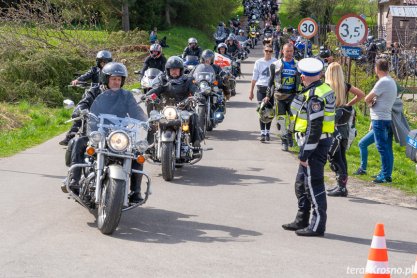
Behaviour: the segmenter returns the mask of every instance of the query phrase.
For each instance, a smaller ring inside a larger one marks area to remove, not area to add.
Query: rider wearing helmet
[[[217,53],[221,54],[221,55],[225,56],[230,59],[231,59],[231,57],[227,52],[228,47],[227,46],[225,43],[220,43],[219,45],[218,43],[217,49]]]
[[[144,112],[138,105],[131,92],[122,89],[123,86],[128,74],[125,66],[120,63],[115,63],[111,62],[102,68],[104,92],[99,95],[94,101],[89,112],[97,116],[101,114],[111,114],[121,118],[128,117],[143,121],[148,120]],[[84,152],[89,139],[86,135],[75,140],[73,150],[71,156],[71,165],[84,162]],[[131,181],[130,188],[132,192],[129,195],[129,201],[133,203],[139,202],[143,200],[140,193],[142,176],[139,174],[131,173]],[[72,173],[72,179],[70,182],[70,189],[76,193],[80,190],[79,182],[81,175],[81,168],[75,168]],[[132,169],[143,170],[143,164],[139,164],[134,159],[132,162]]]
[[[230,34],[226,40],[225,42],[227,46],[227,51],[228,55],[232,57],[236,55],[239,51],[240,46],[236,40],[235,35],[231,34]]]
[[[180,57],[172,56],[167,61],[165,68],[165,75],[159,86],[150,90],[145,96],[150,96],[155,93],[162,101],[162,105],[175,105],[193,95],[197,90],[197,86],[193,83],[193,79],[184,75],[184,66],[183,61]],[[198,116],[194,114],[190,117],[191,133],[191,139],[194,147],[200,147],[201,135],[198,126]]]
[[[94,66],[87,72],[71,82],[71,83],[74,87],[80,81],[84,82],[90,80],[92,81],[92,83],[98,84],[100,83],[100,79],[99,77],[101,69],[108,63],[112,61],[112,53],[106,50],[102,50],[97,53],[96,58],[96,66]]]
[[[83,97],[77,105],[72,114],[73,119],[78,117],[80,111],[85,109],[89,109],[95,99],[101,92],[99,85],[101,82],[100,78],[100,74],[101,70],[107,63],[112,61],[112,55],[109,51],[104,50],[97,52],[96,59],[96,66],[94,66],[86,73],[71,82],[72,86],[76,86],[79,81],[83,81],[92,80],[92,85],[90,89],[84,93]],[[67,146],[72,138],[74,138],[82,124],[81,120],[73,121],[73,125],[67,133],[64,139],[59,142],[60,145]]]
[[[201,57],[202,49],[198,46],[198,42],[196,38],[189,38],[188,41],[188,45],[184,50],[184,51],[181,58],[185,59],[187,55],[196,56],[199,58]]]
[[[269,22],[266,22],[265,24],[264,33],[265,36],[265,33],[271,33],[272,35],[273,31],[274,31]]]
[[[228,88],[224,86],[227,83],[222,81],[224,80],[222,79],[226,78],[226,72],[223,71],[221,67],[215,64],[214,63],[215,53],[211,50],[207,49],[203,51],[201,59],[201,63],[204,64],[212,66],[213,69],[216,75],[216,78],[218,82],[218,87],[223,90],[224,93],[226,97],[230,95]]]
[[[236,36],[236,40],[241,42],[242,41],[246,41],[248,39],[245,35],[245,31],[242,29],[240,29],[238,33],[238,36]]]
[[[160,70],[163,71],[165,70],[166,59],[162,53],[162,47],[158,44],[154,44],[150,46],[149,55],[149,56],[145,59],[143,67],[140,73],[141,76],[143,77],[144,74],[147,69],[151,68],[155,68]]]

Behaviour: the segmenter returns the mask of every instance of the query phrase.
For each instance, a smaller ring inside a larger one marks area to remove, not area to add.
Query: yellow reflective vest
[[[318,100],[322,101],[324,103],[323,114],[324,116],[322,128],[322,133],[333,133],[335,129],[335,95],[333,91],[329,85],[324,83],[316,87],[314,87],[307,91],[298,95],[294,99],[291,104],[292,120],[295,121],[294,131],[297,132],[305,133],[307,129],[308,125],[307,104],[310,99],[314,96],[316,96]]]

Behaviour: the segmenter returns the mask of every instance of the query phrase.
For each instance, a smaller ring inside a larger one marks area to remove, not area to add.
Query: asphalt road
[[[123,214],[118,230],[111,236],[102,235],[96,227],[95,217],[60,191],[60,185],[67,172],[63,158],[65,150],[57,144],[61,136],[12,157],[0,160],[0,277],[235,277],[360,277],[346,273],[349,267],[361,273],[366,264],[374,227],[377,222],[384,222],[389,252],[389,266],[393,268],[402,267],[404,272],[414,264],[417,252],[417,223],[415,210],[386,205],[358,198],[329,198],[327,231],[324,238],[302,238],[282,229],[281,225],[293,220],[297,206],[293,187],[297,166],[294,154],[282,152],[276,136],[269,144],[258,142],[258,119],[255,111],[256,103],[247,100],[254,59],[262,54],[258,48],[242,66],[244,77],[238,81],[238,95],[229,102],[225,121],[209,134],[205,144],[215,150],[206,153],[197,165],[178,169],[174,182],[165,182],[160,175],[160,167],[148,164],[144,166],[153,178],[153,193],[145,206]]]

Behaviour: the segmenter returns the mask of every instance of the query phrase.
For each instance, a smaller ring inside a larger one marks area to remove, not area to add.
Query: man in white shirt
[[[372,127],[374,134],[376,146],[381,158],[381,170],[373,182],[376,183],[381,183],[392,182],[392,174],[394,158],[393,155],[392,142],[393,134],[391,125],[392,123],[392,108],[397,96],[397,87],[395,82],[389,75],[389,69],[388,62],[384,59],[378,59],[375,64],[375,72],[379,79],[369,94],[365,98],[366,103],[371,107],[370,112]]]
[[[273,50],[271,44],[266,44],[264,47],[264,57],[256,61],[254,67],[249,98],[252,101],[254,97],[254,88],[256,84],[257,90],[257,100],[260,105],[262,101],[266,96],[269,81],[270,73],[269,67],[272,63],[276,61],[276,59],[272,58]],[[261,135],[260,140],[261,142],[270,141],[270,130],[271,122],[266,123],[260,120]],[[273,103],[274,99],[272,97],[266,105],[273,108]]]

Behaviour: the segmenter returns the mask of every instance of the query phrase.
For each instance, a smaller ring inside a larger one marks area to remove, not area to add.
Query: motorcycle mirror
[[[66,109],[70,109],[74,108],[75,105],[73,101],[69,99],[65,99],[63,102],[64,108]]]

